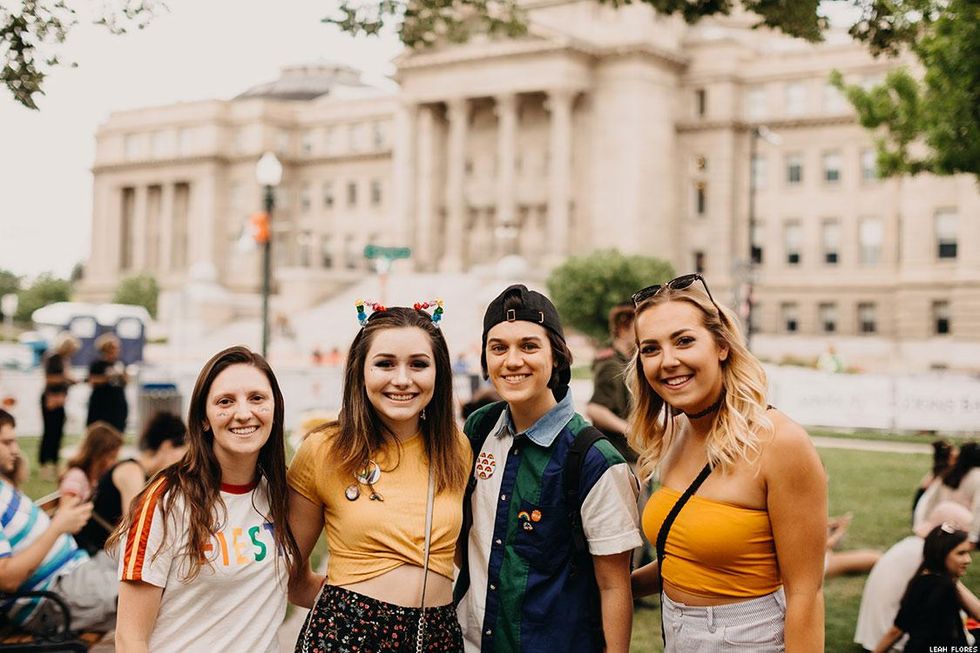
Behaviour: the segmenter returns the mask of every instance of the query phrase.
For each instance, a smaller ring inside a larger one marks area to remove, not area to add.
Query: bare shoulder
[[[773,431],[771,436],[764,445],[762,459],[763,469],[766,474],[797,471],[801,468],[821,468],[822,464],[810,436],[804,428],[783,413],[777,410],[770,410],[767,414],[773,424]]]

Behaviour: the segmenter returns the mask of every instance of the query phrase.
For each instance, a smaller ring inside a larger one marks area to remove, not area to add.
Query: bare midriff
[[[406,607],[421,607],[424,572],[423,568],[413,565],[404,564],[371,579],[341,586],[345,589],[388,603]],[[435,572],[430,568],[425,586],[425,607],[443,606],[452,603],[452,579]]]
[[[693,594],[685,591],[670,584],[669,582],[663,581],[663,589],[668,598],[677,603],[681,603],[686,605],[703,607],[723,605],[748,600],[743,598],[719,597],[710,597]]]

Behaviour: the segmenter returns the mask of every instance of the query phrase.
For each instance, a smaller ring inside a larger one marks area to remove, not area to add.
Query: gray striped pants
[[[664,595],[662,606],[666,642],[665,653],[784,653],[785,596],[782,587],[774,593],[746,601],[716,606],[700,607],[674,602]]]

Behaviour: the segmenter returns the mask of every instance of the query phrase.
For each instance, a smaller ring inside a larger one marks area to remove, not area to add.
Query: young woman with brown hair
[[[386,651],[460,651],[463,645],[452,602],[453,558],[462,519],[462,500],[469,463],[467,446],[453,419],[451,362],[445,341],[435,321],[441,316],[441,305],[431,317],[420,304],[414,308],[373,306],[375,312],[365,315],[362,302],[359,307],[363,327],[351,344],[346,365],[342,407],[339,420],[319,428],[307,437],[289,468],[290,500],[289,519],[302,555],[290,585],[290,601],[312,609],[297,642],[297,651],[374,652],[383,641]],[[307,559],[323,528],[329,553],[326,579],[311,570]]]
[[[117,650],[124,652],[205,650],[211,653],[242,650],[271,653],[278,650],[277,631],[284,617],[289,566],[298,557],[298,547],[286,520],[288,497],[285,477],[284,402],[278,383],[266,360],[244,347],[230,347],[215,355],[203,368],[194,387],[188,418],[187,452],[181,460],[158,473],[135,500],[128,516],[106,546],[121,539],[119,614],[116,636]]]
[[[84,502],[92,497],[94,487],[101,475],[115,463],[124,441],[120,432],[108,423],[99,421],[92,424],[87,427],[85,436],[77,453],[67,464],[67,469],[60,479],[59,490],[62,495],[74,495]]]

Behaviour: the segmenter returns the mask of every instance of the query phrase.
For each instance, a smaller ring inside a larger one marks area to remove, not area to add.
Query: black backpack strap
[[[469,586],[468,551],[468,536],[473,523],[472,504],[472,496],[477,484],[475,471],[478,457],[484,443],[503,412],[507,406],[505,401],[499,401],[490,405],[478,419],[471,431],[467,436],[473,455],[473,461],[464,494],[463,505],[463,518],[459,537],[456,545],[460,553],[460,571],[453,589],[453,597],[454,605],[458,605]]]
[[[661,625],[662,635],[665,643],[665,631],[663,619],[663,579],[662,572],[666,541],[672,526],[677,516],[689,500],[698,490],[712,472],[712,468],[709,461],[675,503],[662,524],[656,540],[656,550],[658,566],[661,582]]]
[[[579,499],[582,472],[588,450],[598,441],[606,438],[605,434],[591,425],[582,429],[576,436],[567,454],[564,465],[564,481],[565,501],[572,529],[572,537],[575,553],[579,555],[587,553],[588,549],[584,533],[581,512],[581,503]]]

